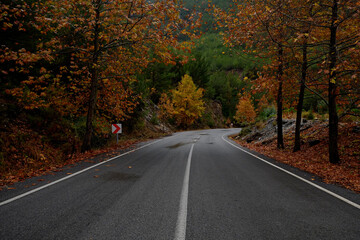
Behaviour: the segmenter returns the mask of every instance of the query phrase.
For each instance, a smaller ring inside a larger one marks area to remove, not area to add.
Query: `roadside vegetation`
[[[256,76],[250,84],[252,90],[241,92],[235,120],[241,125],[246,127],[240,135],[249,135],[256,138],[259,129],[263,128],[269,117],[275,118],[273,129],[276,133],[275,137],[257,144],[242,142],[250,148],[256,149],[274,158],[319,175],[327,182],[336,182],[359,192],[360,175],[359,168],[360,158],[358,154],[358,133],[360,97],[359,73],[360,50],[359,19],[360,15],[358,2],[354,1],[343,2],[335,0],[313,1],[293,1],[286,3],[282,1],[234,1],[234,5],[227,11],[213,4],[212,9],[225,45],[231,48],[243,47],[243,52],[262,60],[262,68],[258,70]],[[304,130],[304,119],[318,119],[323,122],[320,127],[314,123],[309,133]],[[286,119],[295,119],[295,125],[290,132],[286,130]],[[309,145],[306,140],[314,134],[318,136],[315,140],[317,146]]]
[[[315,162],[325,161],[316,171],[325,181],[340,182],[323,177],[327,172],[352,182],[344,185],[358,191],[360,154],[357,150],[360,103],[359,67],[360,55],[359,6],[357,1],[340,2],[336,0],[304,1],[293,0],[286,5],[281,1],[227,1],[215,0],[211,3],[185,0],[182,7],[178,1],[94,1],[86,0],[50,1],[6,0],[1,3],[0,26],[1,45],[0,50],[0,116],[0,186],[54,169],[103,151],[116,149],[115,139],[111,132],[111,123],[123,123],[122,146],[129,146],[137,141],[160,136],[179,130],[212,128],[233,126],[242,127],[241,137],[262,129],[270,119],[277,119],[272,123],[277,135],[265,144],[239,140],[248,147],[261,150],[269,156],[293,159],[297,167],[313,165],[301,156],[316,154]],[[319,126],[319,142],[315,147],[309,147],[303,119],[320,121],[320,125],[314,124],[314,133]],[[289,119],[295,120],[293,131],[287,132],[282,123]],[[348,169],[352,175],[338,173],[339,169]]]

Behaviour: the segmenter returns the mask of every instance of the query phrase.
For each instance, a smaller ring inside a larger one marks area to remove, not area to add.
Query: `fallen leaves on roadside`
[[[308,141],[315,139],[320,140],[320,143],[311,147],[306,143],[302,144],[300,151],[294,152],[292,148],[293,138],[292,133],[284,135],[285,149],[277,149],[276,144],[276,139],[266,144],[256,143],[247,143],[246,141],[236,140],[239,144],[249,149],[253,150],[278,161],[292,166],[320,177],[322,181],[326,183],[337,184],[356,192],[360,192],[360,165],[359,154],[353,154],[359,152],[360,146],[360,134],[352,132],[353,124],[340,124],[339,139],[339,151],[341,160],[341,164],[331,164],[328,159],[328,131],[324,131],[324,129],[316,125],[302,132],[302,138]],[[315,177],[310,179],[315,182]]]
[[[110,158],[109,156],[114,157],[119,155],[123,149],[136,149],[136,144],[142,141],[149,140],[147,139],[129,139],[121,141],[119,145],[113,145],[105,148],[88,151],[84,153],[77,153],[68,157],[68,159],[63,159],[63,161],[60,165],[58,161],[51,162],[51,158],[47,158],[45,162],[40,162],[34,161],[33,163],[26,165],[26,167],[18,165],[8,165],[13,168],[4,168],[3,172],[0,172],[0,186],[7,186],[26,179],[33,177],[42,175],[47,174],[55,175],[56,172],[66,171],[74,166],[76,163],[84,161],[84,162],[91,163],[101,162],[106,160]],[[12,160],[21,159],[21,152],[17,151],[15,155],[18,157],[12,159]],[[22,133],[26,130],[20,129],[19,131]],[[73,173],[66,173],[67,175],[71,175]],[[17,124],[17,126],[22,126],[22,124]],[[106,165],[109,167],[114,165]],[[98,159],[94,160],[96,156]],[[28,144],[33,146],[34,144]]]

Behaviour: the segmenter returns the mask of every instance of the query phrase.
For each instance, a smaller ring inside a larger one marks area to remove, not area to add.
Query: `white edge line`
[[[0,202],[0,207],[7,204],[22,198],[29,195],[46,188],[73,177],[103,164],[111,161],[115,159],[126,155],[146,147],[161,141],[164,139],[161,139],[147,144],[138,148],[134,149],[102,162],[101,162],[89,167],[67,176],[50,183],[47,184],[32,190],[19,195],[15,197],[9,199],[2,202]]]
[[[358,209],[360,209],[360,205],[349,200],[337,194],[309,181],[297,175],[278,166],[267,161],[262,158],[255,155],[237,146],[224,138],[224,137],[226,134],[222,136],[222,138],[223,140],[234,147],[268,164],[292,176],[304,182],[309,184],[314,187],[334,197],[339,199],[352,206]]]
[[[194,145],[192,143],[191,148],[188,157],[187,163],[185,171],[182,189],[180,200],[178,215],[178,217],[176,227],[174,240],[185,240],[186,234],[187,214],[188,197],[189,179],[190,175],[191,161]]]

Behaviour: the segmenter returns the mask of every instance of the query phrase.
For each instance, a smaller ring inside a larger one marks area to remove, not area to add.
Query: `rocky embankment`
[[[268,120],[263,124],[260,124],[250,128],[246,128],[242,129],[242,131],[239,135],[234,138],[236,139],[245,141],[248,143],[260,143],[265,145],[271,142],[276,139],[277,135],[277,129],[276,118],[272,118]],[[283,119],[283,134],[291,133],[295,133],[295,128],[296,120],[294,119]],[[327,126],[327,122],[320,123],[320,120],[309,120],[303,119],[301,126],[301,131],[305,131],[315,125],[323,125],[323,128]],[[317,141],[313,143],[315,145]],[[315,141],[314,139],[310,141]]]

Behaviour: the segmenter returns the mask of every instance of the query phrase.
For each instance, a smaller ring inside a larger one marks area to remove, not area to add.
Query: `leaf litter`
[[[328,131],[324,129],[321,125],[315,125],[301,133],[303,143],[300,151],[293,152],[293,133],[291,132],[284,135],[284,139],[285,149],[279,150],[276,145],[276,138],[264,144],[260,143],[248,143],[244,140],[232,139],[241,145],[249,149],[253,150],[271,158],[279,162],[284,163],[310,173],[319,177],[324,183],[336,184],[356,192],[360,194],[360,137],[360,133],[353,131],[355,123],[342,123],[339,127],[339,152],[341,160],[341,164],[331,164],[328,159]],[[310,146],[309,142],[316,139],[321,141],[316,146]],[[315,181],[315,178],[310,179]]]

